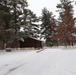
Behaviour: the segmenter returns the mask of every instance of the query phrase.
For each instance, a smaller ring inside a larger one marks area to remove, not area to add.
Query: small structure
[[[10,48],[34,48],[39,49],[43,47],[43,41],[39,39],[31,37],[28,37],[24,39],[24,42],[20,41],[17,41],[15,40],[9,44],[7,49]],[[3,43],[4,42],[0,41],[0,49],[3,49]],[[8,49],[7,51],[9,51]]]
[[[42,48],[42,41],[31,37],[27,37],[29,38],[25,38],[23,43],[21,40],[20,43],[20,48],[31,47],[38,48],[38,49]]]

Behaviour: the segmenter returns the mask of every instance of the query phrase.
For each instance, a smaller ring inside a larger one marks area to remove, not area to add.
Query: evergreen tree
[[[4,43],[6,49],[6,47],[8,42],[11,40],[15,39],[16,41],[21,39],[23,33],[20,32],[21,25],[24,25],[22,24],[27,25],[26,22],[26,17],[27,13],[26,15],[27,11],[27,8],[26,10],[27,4],[26,0],[1,0],[0,3],[0,23],[1,21],[0,28],[3,30],[0,30],[0,32],[3,32],[1,33],[0,34],[0,39],[2,39]]]
[[[0,40],[2,40],[4,45],[4,48],[6,48],[7,44],[10,42],[11,38],[11,32],[12,34],[10,23],[11,16],[9,10],[9,8],[7,6],[7,2],[3,0],[1,1],[0,2]]]
[[[18,34],[18,32],[20,29],[21,25],[27,25],[26,22],[27,11],[26,6],[27,8],[27,4],[26,0],[10,0],[9,4],[8,2],[10,8],[10,12],[12,16],[12,18],[11,22],[13,25],[15,30],[15,34]]]
[[[32,37],[37,37],[38,31],[39,33],[39,28],[38,24],[35,24],[38,22],[38,18],[37,18],[36,14],[35,14],[30,10],[28,10],[27,17],[27,21],[28,25],[27,29],[26,27],[24,28],[28,30],[28,35]]]
[[[41,27],[42,32],[41,30],[42,35],[44,35],[44,37],[46,40],[46,45],[52,45],[51,41],[51,37],[52,33],[50,24],[52,19],[54,18],[52,15],[51,11],[50,13],[45,7],[42,11],[42,20],[41,18],[42,22]]]

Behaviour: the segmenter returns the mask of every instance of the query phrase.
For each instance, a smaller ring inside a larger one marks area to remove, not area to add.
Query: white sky
[[[28,2],[29,7],[28,5],[28,7],[35,13],[36,13],[37,16],[40,16],[41,14],[42,9],[45,7],[51,12],[53,12],[54,16],[55,14],[57,18],[58,16],[58,12],[55,11],[57,10],[56,6],[59,2],[60,4],[60,0],[27,0]],[[74,5],[75,9],[74,7],[75,13],[74,11],[75,14],[75,18],[76,16],[76,5]],[[76,0],[75,0],[75,1],[76,1]]]

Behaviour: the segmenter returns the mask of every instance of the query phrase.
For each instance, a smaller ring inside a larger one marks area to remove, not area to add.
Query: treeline
[[[36,22],[37,20],[37,18],[35,14],[29,9],[28,8],[28,2],[25,0],[0,0],[0,40],[3,41],[4,48],[8,47],[10,43],[12,43],[14,40],[17,44],[15,45],[18,45],[17,41],[18,42],[20,40],[24,41],[24,38],[29,37],[27,36],[33,35],[34,30],[33,32],[32,29],[33,26],[36,27],[36,25],[33,25],[32,22]],[[23,27],[24,31],[23,32],[19,30]]]
[[[18,41],[20,40],[24,41],[24,37],[25,38],[29,36],[42,39],[43,38],[47,41],[45,42],[47,46],[62,45],[73,45],[76,41],[76,36],[75,38],[76,30],[75,26],[76,22],[76,18],[73,17],[74,13],[73,8],[73,3],[75,2],[68,0],[60,0],[60,4],[56,4],[58,5],[56,7],[58,8],[59,18],[57,19],[55,19],[55,17],[52,12],[48,11],[47,8],[43,8],[42,13],[42,15],[38,17],[34,14],[35,13],[31,11],[33,10],[28,9],[28,2],[25,0],[0,0],[0,40],[3,41],[4,48],[9,47],[9,44],[15,41],[17,44],[18,46]],[[21,30],[23,27],[23,31]]]
[[[56,8],[57,6],[57,11],[59,14],[59,18],[55,19],[55,16],[51,13],[53,12],[49,12],[45,7],[42,11],[42,15],[41,19],[42,17],[41,21],[42,21],[41,27],[42,33],[40,34],[43,34],[45,39],[46,39],[46,45],[49,46],[56,46],[60,45],[65,46],[70,45],[68,46],[72,45],[73,46],[76,42],[76,18],[74,16],[74,12],[73,7],[75,4],[75,2],[70,0],[60,0],[60,2],[61,3],[57,4]]]
[[[68,45],[72,45],[72,47],[74,43],[75,45],[76,41],[76,25],[75,27],[76,23],[76,18],[74,18],[74,12],[73,8],[74,4],[73,6],[74,2],[75,1],[65,0],[61,0],[60,3],[61,4],[57,4],[58,12],[59,12],[58,25],[56,30],[53,36],[52,37],[53,42],[56,42],[58,46],[59,45],[63,45],[67,46]]]

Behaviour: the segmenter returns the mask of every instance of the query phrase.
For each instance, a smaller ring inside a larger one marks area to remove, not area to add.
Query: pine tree
[[[1,9],[0,14],[0,22],[1,20],[0,28],[3,30],[1,31],[0,32],[3,32],[0,34],[0,36],[1,34],[0,39],[2,39],[5,44],[4,44],[6,48],[8,42],[11,40],[14,40],[15,38],[16,41],[21,39],[22,35],[22,33],[20,31],[21,25],[24,25],[22,24],[27,25],[26,22],[26,17],[27,13],[26,15],[27,11],[27,8],[26,10],[27,5],[27,1],[25,0],[1,0],[0,3],[0,11]],[[25,23],[22,23],[23,22]]]
[[[21,25],[26,25],[26,21],[27,11],[26,6],[27,8],[27,4],[26,0],[10,0],[9,4],[8,2],[10,8],[10,12],[12,16],[12,22],[15,29],[15,33],[17,34],[19,29],[20,29]]]
[[[51,40],[52,31],[51,28],[51,20],[55,17],[52,16],[52,12],[49,12],[45,7],[42,11],[42,17],[41,22],[42,20],[41,29],[42,31],[41,32],[44,37],[46,40],[46,45],[52,45]]]
[[[30,10],[28,10],[27,21],[28,25],[27,29],[26,27],[24,28],[28,30],[28,34],[30,37],[34,37],[37,38],[38,36],[39,28],[38,24],[36,24],[38,21],[38,17],[35,15],[37,14],[35,14]]]
[[[11,16],[9,10],[9,8],[7,6],[7,2],[3,0],[1,1],[0,2],[0,40],[2,40],[4,45],[4,49],[5,47],[6,49],[7,45],[11,39],[11,32],[12,34],[10,23]]]

